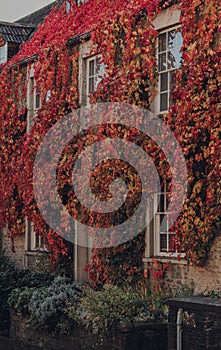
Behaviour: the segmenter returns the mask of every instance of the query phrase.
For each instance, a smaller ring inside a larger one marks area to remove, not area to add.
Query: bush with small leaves
[[[106,285],[102,291],[95,291],[90,288],[86,290],[86,296],[82,300],[77,310],[70,307],[67,311],[68,316],[87,328],[91,328],[95,334],[104,332],[109,328],[120,322],[145,322],[165,319],[166,317],[165,313],[167,312],[162,303],[163,299],[159,301],[158,305],[155,304],[153,300],[146,301],[138,292],[128,289],[124,289],[116,286]]]
[[[63,276],[57,276],[54,280],[48,287],[43,287],[38,289],[34,291],[31,297],[28,307],[29,314],[31,319],[37,326],[48,328],[55,331],[61,326],[58,325],[63,323],[67,320],[67,316],[64,310],[69,306],[72,305],[72,306],[77,304],[81,298],[83,293],[80,285],[67,279],[67,277]]]

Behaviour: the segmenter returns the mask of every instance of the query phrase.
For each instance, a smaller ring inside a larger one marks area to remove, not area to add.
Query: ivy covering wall
[[[182,66],[176,73],[172,96],[174,103],[168,114],[164,116],[165,121],[174,133],[181,146],[186,159],[188,171],[188,194],[181,213],[175,225],[177,247],[184,246],[187,259],[199,265],[203,264],[208,254],[210,243],[218,229],[220,218],[220,174],[221,141],[220,108],[221,77],[220,70],[220,2],[216,0],[184,0],[176,3],[147,0],[90,0],[85,4],[78,6],[73,1],[70,13],[66,13],[65,4],[58,3],[28,43],[25,43],[19,53],[10,61],[1,67],[0,80],[1,107],[0,112],[0,143],[1,147],[0,170],[0,227],[8,226],[12,242],[17,235],[24,234],[24,216],[34,222],[36,233],[47,238],[52,260],[56,260],[59,254],[67,254],[66,242],[48,227],[41,215],[36,204],[33,191],[33,163],[42,138],[52,125],[62,118],[66,113],[79,107],[78,74],[78,46],[70,50],[67,45],[68,40],[82,33],[90,32],[95,53],[101,53],[106,67],[106,76],[99,85],[97,91],[91,98],[91,103],[98,101],[127,102],[148,109],[156,93],[157,74],[155,46],[158,34],[153,25],[154,18],[169,5],[171,11],[177,8],[181,9],[181,27],[183,39],[182,56]],[[140,233],[136,238],[129,242],[113,248],[92,250],[92,264],[88,268],[93,283],[98,284],[117,279],[118,275],[132,283],[142,275],[142,257],[144,250],[144,234]],[[40,90],[41,98],[41,106],[37,113],[34,125],[30,133],[26,134],[27,116],[27,106],[26,102],[27,84],[26,69],[24,64],[26,58],[28,68],[34,63],[36,83]],[[153,141],[140,136],[140,144],[153,158],[161,176],[171,178],[165,157]],[[75,139],[73,144],[78,148],[78,153],[72,152],[70,163],[74,162],[77,154],[93,140],[104,138],[104,129],[95,134],[93,130],[89,130],[87,134]],[[67,210],[73,214],[80,208],[72,203]],[[70,199],[72,194],[61,188],[63,195]],[[113,127],[111,133],[123,133]],[[45,98],[50,89],[51,97],[49,101]],[[79,215],[83,217],[87,214],[82,211]]]

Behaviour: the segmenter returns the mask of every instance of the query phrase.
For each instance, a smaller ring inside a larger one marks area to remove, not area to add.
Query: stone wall
[[[168,257],[169,258],[156,257],[156,259],[163,264],[169,262],[170,262],[168,269],[165,272],[163,276],[159,281],[162,285],[166,285],[175,290],[181,284],[190,286],[192,283],[194,286],[195,293],[201,293],[207,290],[216,290],[220,289],[221,283],[221,233],[216,235],[216,236],[213,242],[211,243],[209,255],[203,267],[196,266],[192,264],[188,264],[184,258],[179,261],[177,259]],[[143,258],[144,263],[144,267],[149,275],[150,283],[153,279],[150,268],[153,265],[152,258]]]
[[[104,350],[167,350],[167,327],[166,325],[154,323],[150,324],[137,324],[133,325],[129,324],[124,324],[118,327],[114,330],[110,330],[106,336],[104,336],[102,341],[90,331],[76,324],[73,329],[71,336],[60,335],[58,336],[53,336],[41,330],[33,330],[28,323],[26,319],[23,319],[12,310],[11,315],[11,337],[13,348],[13,350],[74,350],[87,350],[91,349]]]
[[[181,318],[181,328],[182,350],[221,350],[221,302],[214,299],[202,297],[191,297],[187,298],[178,298],[169,301],[169,316],[168,339],[168,350],[177,350],[177,325],[176,327],[178,309],[182,309]]]
[[[173,287],[178,283],[182,282],[183,284],[187,285],[194,281],[195,288],[195,292],[202,292],[208,289],[220,289],[221,281],[221,232],[215,238],[211,245],[209,256],[204,267],[198,267],[193,265],[189,265],[184,262],[172,261],[170,266],[166,273],[165,282]],[[15,253],[12,252],[11,247],[11,241],[7,233],[7,229],[2,229],[0,237],[0,250],[2,249],[5,255],[9,257],[19,269],[27,268],[34,269],[35,261],[39,254],[33,253],[25,253],[25,239],[24,234],[15,238]]]
[[[25,266],[24,267],[25,249],[25,239],[24,235],[18,236],[15,238],[14,242],[15,250],[15,254],[12,250],[12,245],[11,240],[8,234],[7,228],[5,228],[0,231],[0,248],[6,257],[9,257],[12,262],[14,262],[16,267],[22,270]]]
[[[180,281],[185,284],[190,284],[192,280],[195,285],[195,292],[202,292],[207,289],[209,290],[213,289],[215,290],[220,289],[221,283],[221,234],[218,234],[215,238],[211,245],[209,256],[206,262],[204,267],[198,267],[193,265],[183,264],[182,263],[172,264],[166,276],[167,280],[170,284],[175,284]]]

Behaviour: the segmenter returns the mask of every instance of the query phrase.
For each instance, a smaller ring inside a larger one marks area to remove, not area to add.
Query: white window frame
[[[168,62],[168,53],[173,50],[169,50],[167,41],[168,37],[168,33],[174,31],[179,31],[181,27],[179,24],[178,25],[170,27],[166,29],[160,31],[159,34],[157,42],[157,57],[158,77],[157,94],[155,100],[155,114],[160,115],[167,113],[170,106],[170,78],[172,71],[173,73],[178,69],[179,69],[181,65],[181,61],[182,57],[180,55],[180,61],[177,65],[177,61],[175,67],[171,68],[166,67],[166,69],[164,70],[159,71],[159,55],[165,54],[166,56],[166,65]],[[165,34],[166,34],[166,50],[164,51],[159,52],[159,36]],[[160,91],[161,89],[161,78],[164,73],[168,74],[167,75],[167,89]],[[167,94],[167,108],[161,110],[161,95],[164,95],[162,94]],[[177,52],[176,48],[181,48],[182,44],[182,37],[181,40],[181,44],[179,47],[178,45],[174,47],[175,51]]]
[[[34,65],[32,65],[30,69],[31,70],[27,70],[27,82],[28,80],[27,89],[27,111],[28,109],[27,118],[27,132],[28,134],[31,130],[34,123],[35,115],[36,117],[37,112],[41,105],[41,101],[40,96],[38,100],[37,101],[37,87],[36,82],[34,76]]]
[[[88,0],[77,0],[77,5],[79,6],[86,3]]]
[[[180,253],[172,252],[160,252],[160,240],[159,231],[156,227],[160,225],[156,223],[155,213],[157,208],[157,193],[161,193],[160,189],[156,194],[153,194],[152,202],[149,208],[147,208],[146,218],[147,222],[145,236],[145,250],[143,260],[144,263],[147,264],[152,261],[152,257],[154,256],[158,259],[163,262],[169,261],[176,264],[186,264],[185,258],[185,253],[179,252]],[[176,5],[172,5],[172,7],[169,7],[157,15],[153,23],[156,31],[160,34],[164,32],[169,31],[175,29],[181,28],[180,18],[181,16],[181,11]],[[159,116],[163,114],[162,112],[160,113],[159,95],[157,91],[159,87],[157,84],[156,89],[156,95],[151,105],[151,109],[154,114]],[[158,64],[158,42],[157,40],[156,51],[156,60]],[[179,256],[181,259],[180,261]]]
[[[67,0],[66,3],[66,14],[68,14],[71,10],[71,5],[69,1]]]
[[[165,231],[162,231],[162,229],[160,221],[160,216],[166,217],[164,216],[169,215],[167,211],[169,203],[169,198],[170,194],[168,190],[167,189],[167,185],[168,184],[164,183],[163,189],[159,190],[154,196],[154,251],[154,256],[158,257],[177,258],[179,255],[182,259],[183,258],[185,257],[185,253],[181,251],[175,251],[175,252],[170,250],[170,246],[169,237],[173,235],[175,236],[175,232],[170,232],[167,220],[166,222],[166,226]],[[162,235],[166,236],[166,250],[161,249],[161,236],[164,236]],[[162,205],[161,196],[163,196],[163,208],[159,207]]]
[[[27,216],[25,221],[26,229],[25,231],[26,235],[26,252],[48,252],[47,244],[46,243],[45,239],[35,233],[34,224],[33,222],[29,221],[28,222]]]
[[[156,17],[153,23],[154,25],[155,30],[157,30],[159,34],[164,33],[162,32],[167,31],[171,30],[175,28],[180,28],[181,26],[180,20],[181,16],[181,11],[176,5],[172,5],[172,7],[169,7],[156,16]],[[159,102],[159,95],[157,92],[159,88],[158,83],[155,88],[156,90],[156,95],[152,103],[151,104],[151,108],[154,114],[159,115],[163,113],[160,113]],[[157,41],[156,50],[156,60],[158,64],[158,43]]]
[[[36,84],[35,82],[34,91],[34,109],[36,113],[37,111],[41,106],[40,91],[37,85]]]
[[[6,63],[8,58],[8,43],[6,42],[4,46],[0,47],[0,64]]]
[[[101,70],[97,72],[96,73],[96,68],[97,60],[102,60],[102,56],[98,54],[99,55],[94,55],[86,58],[86,105],[89,106],[90,104],[90,95],[96,91],[98,86],[98,85],[104,76],[105,74],[105,67],[104,63],[101,63]],[[94,62],[94,74],[90,74],[90,66],[91,62]],[[94,89],[90,90],[90,79],[94,79]]]

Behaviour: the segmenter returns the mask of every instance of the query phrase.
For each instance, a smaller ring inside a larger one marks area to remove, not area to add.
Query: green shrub
[[[36,274],[28,270],[20,270],[16,269],[14,265],[7,257],[1,256],[0,259],[0,313],[8,314],[9,318],[9,307],[8,300],[10,295],[14,289],[19,288],[27,288],[40,287],[49,284],[53,277],[52,275],[41,274],[36,272]]]
[[[45,327],[55,331],[59,331],[63,323],[64,324],[68,321],[67,316],[64,310],[66,308],[70,305],[76,305],[79,301],[82,296],[82,290],[79,284],[69,281],[65,276],[59,276],[54,279],[54,281],[47,287],[38,288],[31,293],[31,297],[28,306],[28,311],[30,315],[31,320],[36,324],[34,325],[41,327]]]
[[[35,287],[29,288],[25,287],[27,288],[17,288],[12,291],[10,295],[8,300],[8,304],[12,307],[18,312],[22,314],[24,317],[27,313],[28,315],[28,309],[31,297],[32,297],[32,295],[36,290],[36,288]]]
[[[140,321],[145,322],[158,320],[162,320],[166,317],[165,314],[168,311],[162,303],[162,300],[158,300],[158,306],[154,300],[146,300],[138,293],[130,289],[124,289],[116,286],[106,285],[102,291],[95,291],[89,288],[86,292],[86,296],[82,300],[77,310],[70,307],[67,311],[69,317],[72,318],[87,328],[91,328],[94,333],[101,333],[105,331],[110,327],[120,322],[138,322]]]

